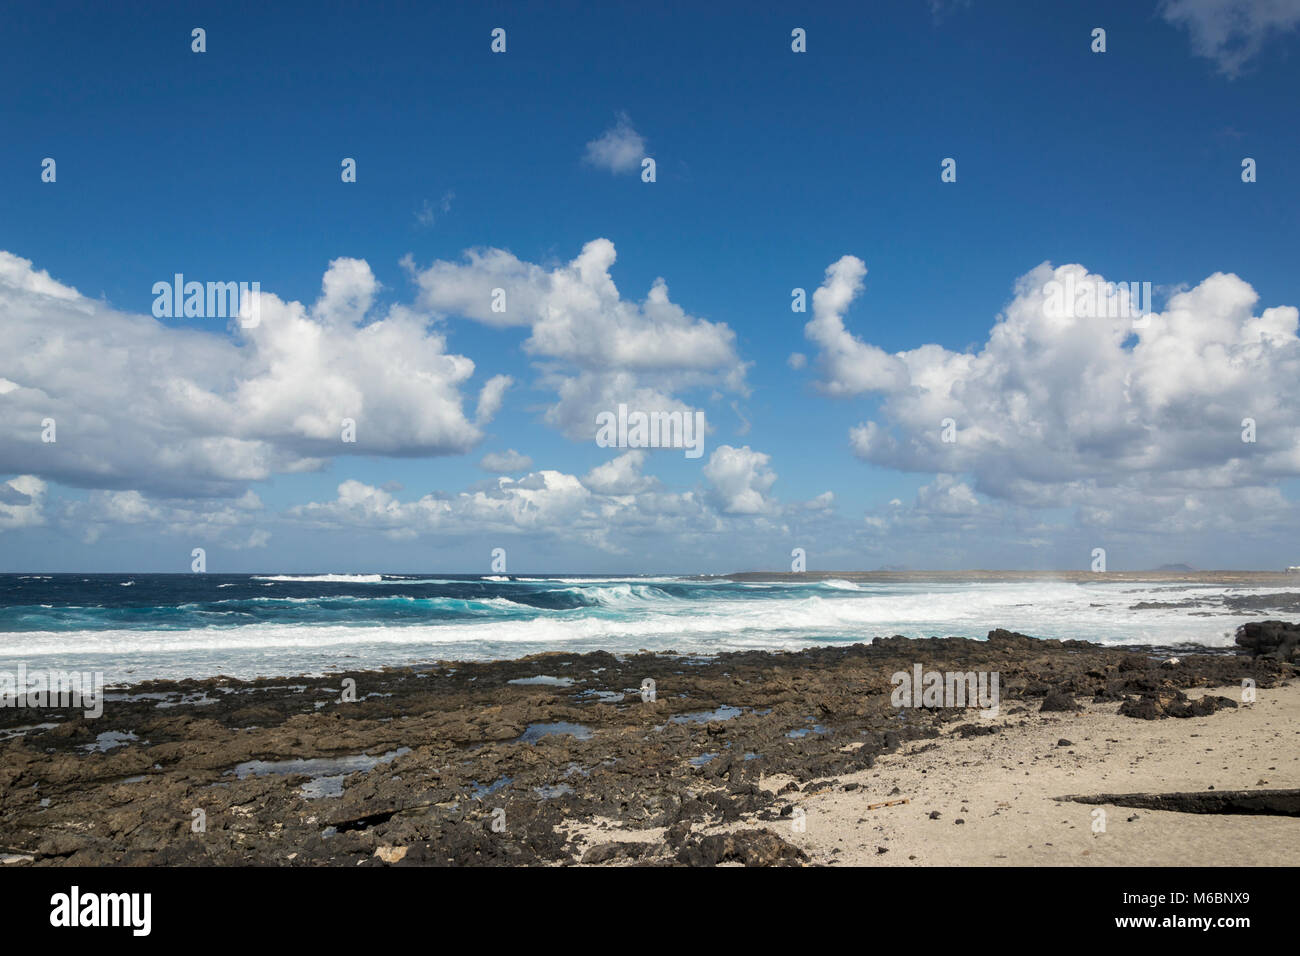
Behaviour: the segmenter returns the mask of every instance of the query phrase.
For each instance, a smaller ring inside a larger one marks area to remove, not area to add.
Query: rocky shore
[[[871,827],[864,810],[910,799],[879,765],[938,776],[958,765],[997,770],[995,748],[1020,727],[1059,736],[1064,754],[1072,721],[1104,713],[1120,734],[1160,725],[1175,739],[1192,723],[1231,720],[1242,703],[1244,677],[1263,693],[1291,681],[1298,667],[1277,649],[1293,647],[1288,631],[1256,629],[1240,655],[1109,648],[1077,641],[1044,641],[997,629],[986,640],[889,638],[858,645],[784,653],[746,652],[703,658],[671,654],[553,653],[522,659],[243,682],[225,678],[143,684],[111,691],[98,720],[57,709],[0,710],[0,856],[6,865],[308,865],[829,864],[845,859],[832,840],[799,840],[796,820],[816,794],[831,794],[842,809],[837,828]],[[898,707],[891,676],[919,664],[927,671],[998,673],[1001,704],[996,722],[964,707]]]

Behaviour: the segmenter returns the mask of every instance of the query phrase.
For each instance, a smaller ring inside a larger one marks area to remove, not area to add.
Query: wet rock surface
[[[568,865],[801,865],[804,853],[761,824],[789,816],[794,799],[836,776],[870,768],[879,756],[947,734],[985,735],[974,708],[901,708],[891,705],[892,675],[921,663],[926,670],[999,672],[1003,712],[1037,712],[1049,698],[1176,711],[1217,706],[1187,699],[1188,688],[1239,686],[1243,677],[1269,688],[1295,675],[1296,666],[1269,656],[1199,654],[1182,647],[1177,666],[1161,668],[1161,654],[1068,641],[1045,641],[998,629],[987,640],[883,638],[864,644],[783,653],[741,652],[706,658],[670,654],[557,653],[490,663],[447,662],[424,667],[245,682],[228,679],[154,682],[112,692],[99,719],[56,708],[0,709],[0,850],[22,865]],[[647,842],[577,835],[609,824],[647,833]],[[654,680],[654,700],[642,699],[645,680]]]

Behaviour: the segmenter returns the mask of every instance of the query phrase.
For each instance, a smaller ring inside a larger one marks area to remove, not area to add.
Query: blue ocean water
[[[1221,606],[1224,594],[1266,593],[1277,589],[1151,583],[985,582],[918,582],[858,583],[842,580],[740,582],[722,578],[345,574],[298,575],[0,574],[0,671],[17,666],[103,671],[110,683],[223,674],[248,678],[452,660],[507,658],[551,650],[674,650],[695,655],[742,649],[797,649],[813,645],[851,643],[888,635],[982,637],[997,626],[1046,638],[1076,638],[1115,644],[1231,644],[1235,626],[1257,616],[1237,616]],[[1164,607],[1134,610],[1139,602],[1161,603]]]

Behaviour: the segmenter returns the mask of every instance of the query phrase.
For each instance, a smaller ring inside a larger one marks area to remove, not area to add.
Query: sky
[[[0,19],[0,571],[189,571],[200,547],[209,571],[484,571],[502,548],[507,572],[683,573],[790,568],[797,548],[811,570],[1051,568],[1134,570],[1166,565],[1274,569],[1300,563],[1299,340],[1300,0],[1136,0],[1045,4],[898,0],[867,4],[328,4],[9,4]],[[698,457],[681,447],[610,447],[598,424],[619,407],[706,422]],[[256,313],[171,315],[157,286],[183,281],[257,283]]]

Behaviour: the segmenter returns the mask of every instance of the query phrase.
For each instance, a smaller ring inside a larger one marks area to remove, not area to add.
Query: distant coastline
[[[1045,581],[1073,583],[1124,582],[1146,582],[1267,586],[1300,585],[1300,572],[1223,570],[1183,571],[1154,570],[1148,571],[1015,570],[976,570],[953,571],[816,571],[794,572],[748,571],[712,576],[739,582],[818,580],[840,579],[856,583],[916,583],[1019,582]]]

